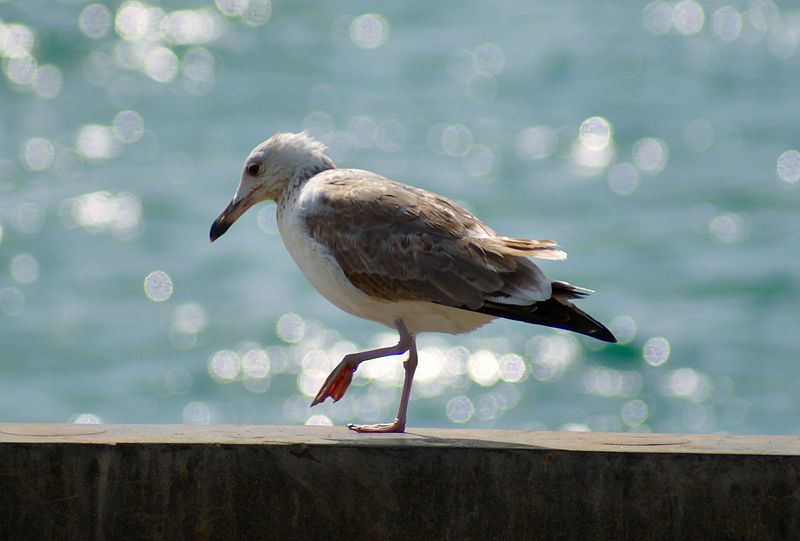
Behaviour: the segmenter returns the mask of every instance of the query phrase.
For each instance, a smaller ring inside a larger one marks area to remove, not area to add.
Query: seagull
[[[500,236],[460,205],[440,195],[382,177],[376,173],[355,169],[339,169],[325,153],[326,146],[304,133],[277,133],[253,149],[246,159],[234,197],[209,229],[211,242],[222,236],[245,211],[260,201],[276,201],[276,219],[281,238],[298,267],[319,293],[347,313],[397,329],[400,338],[396,345],[346,355],[328,377],[312,401],[311,407],[331,397],[335,403],[343,397],[359,365],[364,361],[408,353],[398,414],[391,423],[347,426],[358,432],[400,433],[405,431],[411,387],[418,361],[416,338],[420,332],[468,333],[499,317],[573,331],[607,342],[617,341],[606,327],[571,303],[593,291],[562,281],[550,281],[531,259],[562,260],[567,256],[553,240],[531,240]]]

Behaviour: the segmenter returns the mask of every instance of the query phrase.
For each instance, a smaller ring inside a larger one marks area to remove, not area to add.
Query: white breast
[[[393,302],[368,296],[352,285],[329,250],[310,236],[307,230],[305,215],[314,208],[315,198],[324,185],[312,178],[294,194],[288,194],[278,209],[277,224],[285,246],[305,276],[320,293],[339,308],[353,315],[395,328],[395,321],[402,320],[411,333],[428,332],[462,333],[471,331],[496,318],[487,315],[422,301],[407,301]]]

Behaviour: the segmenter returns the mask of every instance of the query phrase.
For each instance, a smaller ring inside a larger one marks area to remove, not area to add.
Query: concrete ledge
[[[10,539],[474,539],[800,539],[800,437],[701,436],[416,429],[405,435],[362,435],[341,428],[254,426],[34,425],[0,424],[0,539]]]

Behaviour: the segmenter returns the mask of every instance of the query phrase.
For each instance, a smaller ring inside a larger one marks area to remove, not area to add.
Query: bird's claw
[[[311,404],[312,407],[323,402],[329,397],[335,402],[341,399],[344,395],[351,382],[357,366],[345,360],[338,365],[329,375],[314,398]]]
[[[405,430],[405,422],[396,418],[392,423],[388,423],[368,425],[347,424],[347,427],[352,430],[362,433],[403,433]]]

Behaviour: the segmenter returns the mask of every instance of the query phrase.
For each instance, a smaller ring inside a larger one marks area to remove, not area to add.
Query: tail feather
[[[481,237],[478,241],[484,246],[501,254],[552,260],[563,260],[567,258],[566,252],[559,248],[556,242],[552,240],[535,240],[521,239],[499,236]]]
[[[592,291],[565,282],[553,281],[552,286],[552,295],[549,299],[526,306],[510,305],[491,301],[487,301],[475,311],[499,317],[535,324],[568,330],[589,336],[605,342],[615,343],[617,338],[602,324],[574,305],[568,299],[582,298]]]

